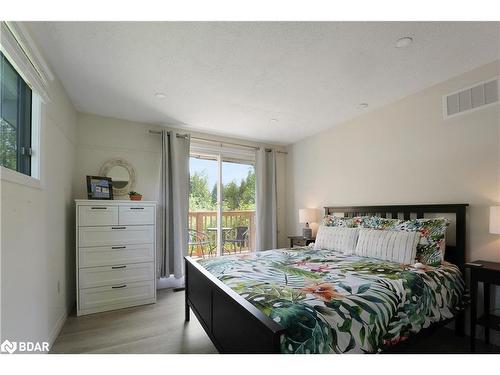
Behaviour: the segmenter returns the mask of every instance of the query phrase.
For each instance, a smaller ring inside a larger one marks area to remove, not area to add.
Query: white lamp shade
[[[495,207],[490,207],[490,213],[489,228],[489,232],[493,234],[500,234],[500,206],[493,206]]]
[[[317,212],[317,210],[312,208],[302,208],[304,209],[299,209],[299,223],[313,223],[317,222],[318,217]]]

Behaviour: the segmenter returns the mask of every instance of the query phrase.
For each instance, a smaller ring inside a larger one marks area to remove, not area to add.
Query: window
[[[32,90],[1,51],[0,54],[0,165],[27,175],[31,177],[32,131]]]

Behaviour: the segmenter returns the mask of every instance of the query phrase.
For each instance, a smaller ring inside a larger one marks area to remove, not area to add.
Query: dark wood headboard
[[[410,219],[413,215],[417,218],[423,218],[425,214],[437,213],[448,214],[455,214],[456,222],[456,241],[455,246],[450,245],[446,245],[445,260],[456,265],[463,271],[466,260],[465,252],[466,246],[466,209],[469,204],[424,204],[422,205],[398,205],[364,206],[332,206],[324,207],[325,211],[325,215],[330,215],[342,213],[345,217],[364,216],[376,216],[388,218],[397,218],[401,215],[406,220]]]

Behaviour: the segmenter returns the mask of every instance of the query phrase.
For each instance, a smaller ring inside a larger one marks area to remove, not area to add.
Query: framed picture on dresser
[[[92,176],[86,176],[87,186],[87,193],[88,199],[103,200],[113,200],[113,196],[112,179],[108,177]]]

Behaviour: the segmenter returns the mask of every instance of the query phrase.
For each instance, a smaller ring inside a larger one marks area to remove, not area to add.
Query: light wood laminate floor
[[[130,308],[78,317],[74,314],[68,318],[61,332],[51,349],[50,353],[169,353],[173,354],[184,353],[218,353],[194,315],[191,313],[191,322],[184,323],[184,292],[174,292],[168,289],[158,290],[157,303],[149,305]]]
[[[218,353],[192,312],[190,323],[184,323],[184,291],[174,292],[168,289],[158,290],[158,298],[156,304],[149,305],[78,317],[71,315],[67,320],[50,353],[121,353],[125,354],[142,353],[165,353],[169,354],[190,353]],[[401,351],[403,353],[469,353],[469,337],[457,337],[451,329],[441,328],[432,335],[420,341],[415,345]],[[477,353],[500,353],[500,346],[486,345],[478,339],[477,344]]]

